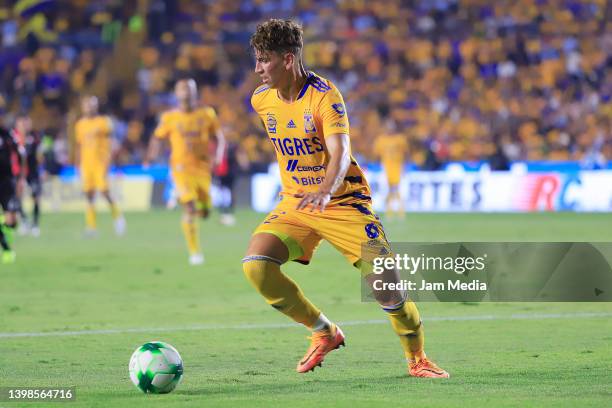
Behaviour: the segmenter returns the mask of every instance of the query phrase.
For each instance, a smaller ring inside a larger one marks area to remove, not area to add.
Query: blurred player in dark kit
[[[20,231],[24,233],[30,232],[32,236],[38,237],[40,234],[39,222],[40,216],[40,199],[42,192],[41,169],[42,160],[41,143],[41,137],[38,132],[33,131],[31,118],[26,115],[17,117],[12,133],[20,148],[23,149],[25,156],[25,166],[24,170],[28,187],[30,191],[33,204],[31,222],[23,209],[23,196],[18,197],[20,202],[19,208],[21,217]]]

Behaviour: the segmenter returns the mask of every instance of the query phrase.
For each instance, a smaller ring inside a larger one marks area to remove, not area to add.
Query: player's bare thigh
[[[287,262],[289,255],[289,251],[286,245],[276,236],[270,233],[261,232],[252,236],[246,252],[246,256],[252,256],[257,255],[270,257],[278,260],[282,263]]]
[[[182,203],[183,213],[184,217],[189,218],[193,217],[194,218],[195,218],[197,214],[197,209],[196,202],[195,200],[191,200],[184,203]]]
[[[13,226],[17,224],[17,213],[13,211],[7,211],[3,213],[4,217],[4,220],[5,224],[9,226]],[[2,209],[0,206],[0,215],[2,215]]]

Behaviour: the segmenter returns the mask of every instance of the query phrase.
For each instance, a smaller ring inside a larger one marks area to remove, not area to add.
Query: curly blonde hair
[[[289,52],[297,56],[301,56],[301,51],[303,47],[303,31],[301,25],[291,20],[271,19],[259,24],[256,29],[250,40],[250,44],[253,49],[259,52],[274,52],[279,54]]]

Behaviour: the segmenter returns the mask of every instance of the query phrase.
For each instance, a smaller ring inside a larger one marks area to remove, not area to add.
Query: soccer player
[[[83,190],[86,196],[87,204],[85,216],[86,220],[85,236],[95,236],[97,232],[95,205],[96,192],[100,192],[104,196],[110,207],[116,234],[121,235],[125,234],[126,223],[124,218],[112,197],[109,190],[108,175],[112,159],[112,139],[113,129],[112,120],[107,116],[98,114],[98,98],[88,94],[81,99],[82,118],[78,120],[75,126],[75,131],[77,147],[76,152],[76,161],[83,185]]]
[[[244,154],[237,143],[226,139],[225,147],[221,163],[215,167],[214,174],[217,179],[222,199],[219,205],[220,214],[220,224],[227,226],[231,226],[235,225],[236,221],[234,214],[235,204],[235,200],[234,187],[236,176],[240,170],[248,168],[248,163]]]
[[[399,132],[394,120],[390,119],[386,123],[387,133],[380,135],[377,139],[374,146],[374,151],[381,161],[387,180],[389,190],[385,203],[387,216],[392,216],[395,208],[396,213],[400,218],[404,216],[404,210],[399,188],[404,162],[404,157],[408,149],[408,144],[405,135]]]
[[[302,27],[289,20],[272,19],[258,25],[251,39],[256,58],[255,71],[264,83],[254,91],[251,101],[253,107],[265,124],[269,138],[275,148],[282,179],[282,200],[255,231],[242,262],[245,276],[270,305],[312,331],[311,344],[303,358],[297,363],[297,372],[305,373],[320,365],[327,353],[345,344],[345,337],[340,327],[329,320],[304,294],[294,281],[281,271],[280,266],[289,260],[307,264],[322,239],[327,240],[355,266],[370,262],[362,257],[362,243],[389,248],[381,223],[372,210],[369,186],[360,167],[351,155],[348,117],[341,93],[331,82],[304,68],[302,60]],[[410,375],[420,377],[448,377],[448,373],[434,364],[425,356],[423,327],[415,304],[399,292],[390,292],[377,298],[390,318],[392,327],[398,335],[408,362]]]
[[[16,118],[13,134],[19,145],[24,149],[25,155],[25,167],[26,181],[30,189],[31,197],[33,202],[32,217],[30,224],[20,201],[21,223],[26,233],[29,227],[29,230],[32,236],[37,237],[40,235],[39,223],[40,213],[40,198],[42,191],[42,185],[40,177],[40,169],[42,161],[41,142],[41,138],[39,134],[32,129],[32,121],[27,115],[23,115]]]
[[[197,85],[193,79],[181,79],[175,85],[175,95],[178,102],[178,108],[163,113],[151,139],[146,158],[142,165],[146,166],[160,154],[162,140],[169,141],[171,153],[170,164],[172,175],[179,200],[183,207],[182,228],[186,241],[189,253],[189,264],[194,265],[201,265],[204,260],[199,241],[199,230],[197,220],[198,215],[205,219],[209,214],[211,204],[210,197],[210,190],[212,165],[221,162],[225,143],[224,137],[216,113],[212,107],[198,107],[197,100],[198,96]],[[212,138],[216,139],[216,152],[213,164],[209,159],[209,143]]]
[[[24,153],[11,133],[0,126],[0,204],[3,213],[0,216],[0,246],[2,250],[2,255],[1,260],[3,264],[15,263],[16,255],[11,246],[12,237],[18,221],[18,213],[19,209],[18,192],[23,187],[24,169]]]

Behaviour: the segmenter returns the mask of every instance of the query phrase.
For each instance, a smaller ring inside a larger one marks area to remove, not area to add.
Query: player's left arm
[[[217,166],[223,161],[223,155],[225,152],[225,144],[226,146],[225,136],[221,127],[222,126],[217,126],[214,130],[212,134],[215,139],[217,143],[217,148],[215,152],[215,158],[214,165]]]
[[[117,134],[115,125],[111,117],[106,117],[105,132],[109,141],[109,165],[116,163],[119,157],[120,152],[121,148],[121,141],[117,139]]]
[[[304,194],[297,208],[302,209],[311,204],[311,211],[318,209],[323,212],[331,197],[342,185],[351,162],[350,153],[349,123],[343,98],[338,89],[332,86],[321,100],[316,113],[322,124],[322,130],[325,140],[328,161],[324,180],[316,192]]]
[[[18,197],[22,197],[26,182],[26,168],[27,164],[26,151],[24,146],[20,144],[15,140],[14,140],[17,156],[19,163],[19,172],[17,175],[16,192]]]
[[[323,212],[331,197],[342,185],[345,177],[350,165],[350,139],[348,134],[342,133],[337,133],[326,136],[325,140],[329,157],[329,160],[325,174],[325,178],[318,191],[311,193],[306,193],[296,208],[301,209],[309,205],[312,206],[311,211],[318,210]]]
[[[168,113],[163,113],[160,118],[157,126],[150,138],[142,164],[143,169],[148,169],[151,163],[157,159],[161,153],[165,141],[169,138],[171,127],[170,118]]]
[[[218,165],[222,162],[225,149],[225,138],[217,115],[215,111],[212,107],[208,107],[205,111],[208,116],[209,120],[209,134],[215,139],[216,145],[215,155],[212,163],[213,167]]]

